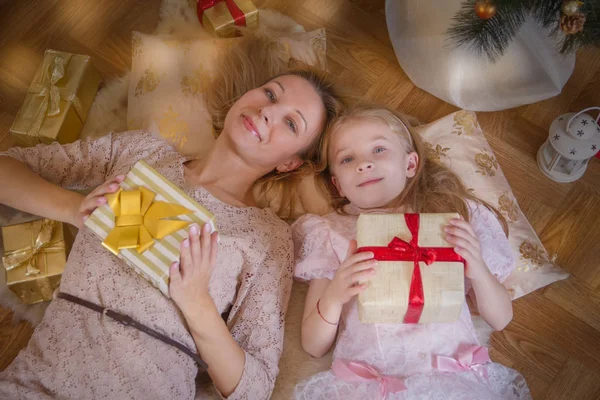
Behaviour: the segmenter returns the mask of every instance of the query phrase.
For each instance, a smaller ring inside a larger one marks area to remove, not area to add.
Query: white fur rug
[[[273,396],[274,399],[290,398],[295,384],[317,372],[329,368],[331,361],[331,354],[320,360],[313,359],[302,351],[300,343],[300,329],[306,285],[295,282],[289,307],[286,327],[284,352],[280,365],[280,373]],[[80,137],[100,137],[111,131],[117,132],[126,130],[127,100],[129,80],[127,73],[123,77],[107,82],[98,93]],[[197,21],[195,9],[191,8],[188,0],[164,0],[160,12],[160,21],[156,30],[156,34],[168,34],[184,39],[208,36]],[[46,303],[29,306],[22,305],[15,296],[4,284],[4,274],[0,274],[0,304],[4,307],[14,310],[15,319],[28,320],[34,327],[40,322],[47,305]],[[261,29],[277,32],[303,32],[304,28],[288,17],[266,10],[260,10]],[[1,206],[0,207],[0,225],[21,222],[33,217]],[[487,344],[492,330],[479,316],[475,316],[474,321],[481,344]]]

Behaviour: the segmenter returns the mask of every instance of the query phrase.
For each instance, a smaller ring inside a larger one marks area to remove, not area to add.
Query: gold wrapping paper
[[[68,230],[64,228],[63,224],[52,220],[46,219],[2,227],[4,250],[3,263],[5,270],[7,285],[19,298],[23,304],[31,304],[51,300],[53,292],[58,287],[66,263],[66,259],[72,243],[72,238]]]
[[[376,274],[369,284],[367,289],[358,296],[359,318],[364,323],[402,323],[409,304],[409,292],[414,266],[414,261],[379,261]],[[430,265],[423,262],[419,262],[423,285],[425,302],[419,323],[449,323],[457,320],[465,300],[464,283],[464,265],[459,262],[436,262]],[[412,236],[406,224],[403,214],[361,214],[357,223],[357,237],[358,247],[372,246],[385,247],[395,236],[409,243]],[[453,247],[445,241],[443,229],[452,218],[459,218],[458,214],[451,213],[441,214],[420,214],[420,224],[418,244],[421,247]]]
[[[155,201],[168,203],[168,217],[164,214],[151,216],[148,231],[154,238],[151,245],[138,252],[138,245],[143,242],[147,243],[148,238],[140,240],[136,224],[140,223],[138,216],[133,215],[132,224],[136,228],[136,232],[129,235],[132,241],[131,246],[124,246],[119,249],[117,257],[121,258],[137,272],[161,291],[165,296],[169,297],[168,287],[169,281],[169,268],[172,262],[179,259],[179,247],[182,240],[188,237],[187,225],[194,222],[202,226],[207,223],[211,225],[213,231],[216,230],[213,214],[190,197],[143,161],[138,161],[128,173],[125,179],[121,184],[122,193],[129,193],[136,190],[149,191],[156,194]],[[119,228],[117,220],[123,213],[123,209],[119,207],[118,216],[113,210],[114,205],[112,197],[108,203],[96,209],[84,223],[90,229],[105,242],[115,227]],[[159,235],[161,221],[167,223],[174,222],[175,224]],[[171,231],[173,226],[177,228],[175,232],[168,233],[161,238],[157,238],[163,233]],[[135,213],[126,212],[128,217]],[[151,234],[156,229],[157,236]],[[151,209],[144,214],[147,217]],[[140,200],[142,203],[149,200]],[[142,204],[141,209],[146,208]]]
[[[175,217],[182,214],[189,214],[193,212],[179,205],[165,202],[153,202],[156,194],[143,186],[136,190],[126,191],[120,190],[113,194],[107,195],[109,205],[115,216],[115,227],[101,244],[117,256],[121,249],[135,248],[139,255],[154,245],[154,239],[160,239],[189,225],[190,221],[169,220],[165,218]]]
[[[220,1],[213,6],[205,10],[202,15],[202,24],[205,30],[210,33],[222,38],[234,37],[236,33],[236,27],[235,22],[229,10],[225,1]],[[235,0],[234,2],[237,6],[244,14],[246,22],[245,28],[254,28],[258,27],[259,15],[258,10],[250,0]]]
[[[23,105],[13,123],[10,130],[17,144],[21,146],[31,146],[41,143],[47,144],[57,141],[62,144],[69,143],[77,140],[80,132],[87,118],[87,114],[92,104],[100,82],[100,77],[92,64],[89,56],[73,54],[51,50],[46,50],[42,63],[31,84]]]

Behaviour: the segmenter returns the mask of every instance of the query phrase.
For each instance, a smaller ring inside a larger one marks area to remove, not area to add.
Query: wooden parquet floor
[[[556,283],[514,302],[514,321],[503,331],[492,336],[492,359],[521,371],[527,380],[535,399],[600,399],[600,238],[598,211],[600,207],[600,160],[593,159],[584,177],[575,183],[559,184],[546,179],[536,167],[536,151],[545,139],[551,121],[559,114],[600,105],[600,50],[587,50],[578,52],[575,70],[561,95],[538,103],[498,112],[478,113],[480,122],[524,212],[550,253],[558,255],[557,262],[573,275],[568,280]],[[131,30],[152,33],[158,21],[159,0],[0,0],[0,150],[12,145],[7,131],[23,100],[29,84],[45,49],[53,48],[90,55],[104,79],[120,76],[131,66]],[[398,65],[387,34],[382,0],[286,0],[254,0],[257,6],[276,10],[292,17],[308,28],[326,27],[329,68],[345,83],[365,93],[374,100],[384,102],[426,122],[432,121],[456,110],[453,106],[438,99],[414,86]],[[12,324],[10,311],[0,308],[0,369],[4,369],[26,344],[33,331],[27,323]]]

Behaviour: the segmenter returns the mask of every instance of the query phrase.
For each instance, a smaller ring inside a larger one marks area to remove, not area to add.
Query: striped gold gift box
[[[184,207],[191,212],[186,214],[180,214],[164,220],[169,221],[185,221],[191,223],[195,222],[201,227],[207,223],[212,227],[212,231],[216,230],[214,215],[160,174],[143,161],[139,161],[134,166],[121,184],[121,189],[125,192],[145,188],[156,194],[152,203],[163,202]],[[169,297],[168,287],[169,283],[169,266],[180,257],[179,248],[181,241],[188,237],[188,225],[160,239],[153,238],[154,243],[151,247],[139,253],[137,248],[121,248],[118,252],[118,256],[123,259],[139,274],[156,286],[165,296]],[[115,228],[116,217],[109,202],[96,209],[85,222],[86,226],[94,232],[104,241]]]

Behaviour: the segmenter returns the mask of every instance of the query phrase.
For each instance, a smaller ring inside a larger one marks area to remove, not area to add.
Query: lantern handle
[[[572,121],[572,120],[580,114],[586,111],[594,109],[600,110],[600,107],[589,107],[585,109],[580,111],[570,118],[567,124],[566,129],[567,133],[569,130],[570,125]],[[597,118],[595,119],[596,123],[599,123],[600,119],[600,113],[599,111]]]

